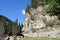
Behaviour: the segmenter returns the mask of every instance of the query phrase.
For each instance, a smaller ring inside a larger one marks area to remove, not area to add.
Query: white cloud
[[[21,10],[23,12],[21,13],[25,15],[25,10]]]

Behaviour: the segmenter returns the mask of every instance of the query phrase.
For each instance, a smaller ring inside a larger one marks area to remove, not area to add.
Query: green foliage
[[[14,35],[19,32],[23,30],[22,29],[21,27],[24,26],[19,24],[17,18],[15,22],[12,22],[11,20],[4,16],[0,15],[0,35],[4,33],[12,33]]]
[[[50,3],[48,3],[48,7],[44,10],[51,15],[55,15],[60,16],[60,0],[50,0]]]
[[[30,8],[32,8],[36,9],[40,4],[39,5],[40,0],[31,0],[31,5],[28,4],[26,10],[26,12],[31,13],[29,12]]]
[[[50,3],[51,0],[45,0],[45,1],[46,6],[49,2]]]
[[[28,5],[27,6],[27,7],[25,11],[29,13],[29,11],[31,7]]]
[[[17,18],[13,25],[12,30],[12,34],[14,35],[20,31],[20,27],[21,27],[19,23],[18,25],[18,20]]]
[[[39,5],[40,0],[32,0],[31,3],[31,7],[36,9]]]
[[[48,5],[49,6],[45,9],[46,13],[50,14],[51,15],[57,15],[60,19],[60,0],[31,0],[31,5],[29,5],[31,6],[27,5],[26,12],[30,13],[29,10],[30,12],[30,8],[32,8],[36,9],[38,6],[46,4],[44,5]],[[40,2],[41,2],[41,3],[40,4]]]
[[[43,37],[25,37],[20,39],[21,40],[60,40],[60,38],[55,38]]]
[[[8,31],[9,25],[11,29],[12,25],[11,27],[11,23],[14,23],[6,17],[5,17],[2,15],[0,15],[0,29],[2,26],[1,32],[2,30],[2,34],[5,32],[9,31],[10,29]],[[6,25],[7,23],[5,22],[8,22],[8,25]],[[8,26],[8,27],[7,28],[7,26]]]
[[[19,31],[21,34],[23,25],[22,23],[20,26],[20,22],[19,24],[17,18],[16,20],[13,24],[12,30],[12,34],[14,35],[18,34]]]

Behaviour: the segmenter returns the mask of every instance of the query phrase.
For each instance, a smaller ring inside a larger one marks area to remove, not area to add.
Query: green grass
[[[40,30],[43,32],[49,32],[51,30],[45,29]]]
[[[42,37],[34,37],[36,38],[30,37],[27,37],[19,39],[22,40],[60,40],[60,38],[54,38]]]

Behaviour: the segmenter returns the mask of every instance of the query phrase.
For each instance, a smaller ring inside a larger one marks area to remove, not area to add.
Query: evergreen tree
[[[31,7],[30,6],[28,3],[26,10],[25,11],[29,13],[31,13],[29,11]]]
[[[45,9],[47,13],[49,13],[51,15],[57,15],[60,19],[60,0],[50,0],[50,3],[48,3],[48,7]]]
[[[18,19],[17,18],[13,25],[12,30],[13,35],[15,35],[17,32],[18,23]]]
[[[39,5],[40,0],[31,0],[31,7],[36,9]]]
[[[48,5],[49,4],[51,0],[45,0],[45,4]]]
[[[26,10],[26,12],[31,13],[29,12],[31,8],[35,9],[39,6],[44,6],[45,4],[45,0],[31,0],[31,5],[28,4]]]

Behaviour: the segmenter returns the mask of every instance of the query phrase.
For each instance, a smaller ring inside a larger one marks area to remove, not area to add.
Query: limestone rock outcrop
[[[56,16],[49,16],[48,14],[46,15],[43,9],[44,8],[40,6],[36,9],[31,8],[30,10],[30,14],[28,13],[26,13],[24,26],[22,30],[22,32],[23,30],[25,34],[33,34],[36,33],[36,34],[40,33],[41,32],[40,29],[51,29],[56,28],[53,26],[57,25],[58,21],[58,17]],[[38,33],[37,32],[38,30]],[[30,35],[30,36],[31,36],[32,35]]]

